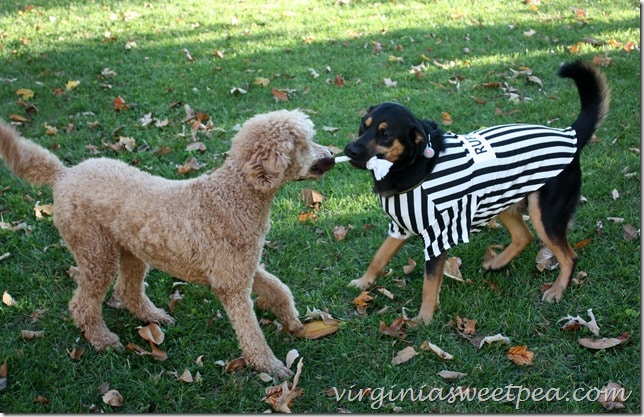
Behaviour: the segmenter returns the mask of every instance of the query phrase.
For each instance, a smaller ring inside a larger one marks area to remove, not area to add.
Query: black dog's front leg
[[[425,264],[425,274],[422,293],[422,302],[420,310],[416,320],[418,322],[422,322],[427,325],[431,323],[436,309],[439,303],[439,299],[440,289],[443,277],[444,266],[446,258],[446,253],[444,250],[439,257],[428,260]]]

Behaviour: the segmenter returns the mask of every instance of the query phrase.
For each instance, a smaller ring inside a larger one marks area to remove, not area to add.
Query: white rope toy
[[[393,163],[384,159],[380,159],[375,156],[368,160],[366,164],[366,168],[373,171],[376,180],[378,181],[385,177],[389,171],[389,170]]]

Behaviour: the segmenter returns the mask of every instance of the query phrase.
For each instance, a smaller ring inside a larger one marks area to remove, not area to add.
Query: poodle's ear
[[[261,142],[255,144],[255,149],[250,152],[248,159],[245,164],[245,170],[252,186],[259,192],[266,192],[277,189],[281,185],[284,180],[284,176],[290,162],[290,155],[295,145],[289,140],[282,140],[276,143],[272,141]]]

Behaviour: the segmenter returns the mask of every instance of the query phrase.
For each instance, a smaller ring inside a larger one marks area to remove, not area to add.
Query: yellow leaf
[[[69,91],[75,89],[80,83],[80,81],[76,80],[69,80],[66,84],[66,90]]]
[[[268,86],[269,82],[270,84],[270,79],[261,77],[257,77],[254,81],[255,86],[256,85],[260,85],[264,87]]]
[[[5,290],[2,297],[2,301],[5,305],[10,306],[16,306],[16,303],[12,296],[6,291]]]
[[[305,338],[310,340],[322,338],[323,337],[335,333],[339,328],[339,321],[335,319],[335,322],[326,320],[327,322],[321,320],[315,321],[304,324],[303,329],[295,336]]]
[[[21,88],[16,91],[16,95],[22,96],[22,98],[26,100],[31,98],[34,96],[34,92],[32,90],[28,89]]]

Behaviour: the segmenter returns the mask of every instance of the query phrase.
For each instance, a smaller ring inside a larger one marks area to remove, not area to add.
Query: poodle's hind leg
[[[287,331],[295,333],[299,332],[302,328],[302,324],[299,319],[292,294],[289,288],[276,277],[265,270],[259,266],[254,276],[253,290],[259,297],[255,303],[259,308],[268,309],[274,312],[283,323]]]
[[[155,306],[145,293],[145,286],[144,279],[148,269],[146,264],[141,260],[136,257],[130,252],[121,247],[119,261],[119,271],[117,279],[114,286],[114,294],[135,317],[145,322],[154,322],[162,324],[170,323],[174,323],[174,319],[163,310]]]
[[[76,325],[88,341],[98,352],[108,347],[119,349],[123,348],[117,335],[111,332],[104,322],[102,314],[102,303],[108,289],[116,274],[117,268],[117,248],[109,242],[96,240],[90,244],[76,241],[68,245],[75,258],[78,268],[78,273],[76,277],[77,286],[69,303],[69,310]]]

